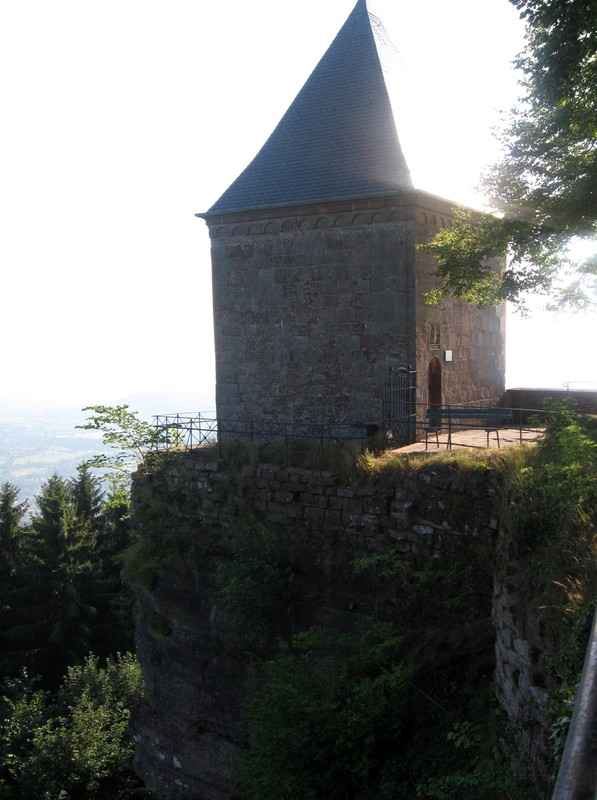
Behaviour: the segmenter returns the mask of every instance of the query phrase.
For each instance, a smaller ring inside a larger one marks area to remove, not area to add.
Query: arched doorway
[[[429,363],[428,372],[428,406],[432,408],[441,406],[442,400],[441,363],[437,357],[433,357]]]

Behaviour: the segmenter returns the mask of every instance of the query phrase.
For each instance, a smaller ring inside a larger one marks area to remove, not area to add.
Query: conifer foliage
[[[19,500],[18,488],[7,482],[0,489],[0,679],[0,799],[49,800],[76,798],[127,798],[147,796],[131,769],[132,747],[127,729],[130,708],[142,696],[143,682],[133,650],[131,600],[122,583],[120,556],[129,543],[128,497],[117,489],[105,497],[99,481],[85,464],[80,466],[74,479],[67,480],[55,474],[45,480],[30,516],[27,502]]]
[[[114,559],[125,544],[122,536],[114,537],[112,520],[105,511],[101,490],[87,468],[81,466],[76,480],[68,481],[54,474],[42,485],[30,523],[21,527],[18,522],[24,515],[23,503],[18,503],[13,486],[5,485],[2,489],[2,534],[10,545],[3,552],[2,571],[11,577],[8,586],[3,592],[0,613],[0,664],[5,675],[17,676],[23,666],[35,674],[41,674],[45,685],[54,686],[68,666],[80,663],[91,650],[105,656],[116,648],[127,649],[131,643],[122,627],[120,601],[123,596],[118,564]]]
[[[10,583],[14,573],[14,569],[17,558],[18,535],[22,519],[28,508],[27,501],[18,501],[19,489],[8,481],[0,487],[0,578],[4,592],[8,589],[7,583]]]

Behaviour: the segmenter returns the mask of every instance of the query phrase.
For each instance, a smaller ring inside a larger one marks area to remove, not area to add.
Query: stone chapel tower
[[[202,217],[208,225],[211,239],[216,366],[216,399],[218,418],[267,421],[380,424],[382,384],[404,364],[416,369],[416,397],[419,419],[428,404],[486,401],[496,404],[504,392],[504,309],[478,310],[452,298],[435,307],[425,306],[423,294],[434,286],[432,257],[417,251],[416,245],[429,240],[441,228],[451,224],[452,202],[414,188],[401,146],[386,81],[393,49],[378,19],[368,10],[366,0],[360,1],[264,146],[247,168]]]

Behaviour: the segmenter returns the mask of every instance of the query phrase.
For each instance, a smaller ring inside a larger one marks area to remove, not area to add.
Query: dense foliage
[[[142,677],[133,655],[119,655],[133,648],[131,599],[120,578],[122,550],[129,544],[128,501],[122,491],[105,496],[97,480],[83,464],[72,481],[53,474],[43,485],[30,516],[27,502],[19,501],[19,490],[9,482],[0,487],[0,667],[4,683],[0,690],[0,797],[30,800],[67,800],[71,798],[132,798],[142,791],[131,769],[132,747],[127,730],[130,708],[142,693]]]
[[[323,800],[393,800],[397,797],[416,797],[443,800],[457,800],[465,788],[467,800],[486,800],[520,797],[509,767],[492,753],[492,738],[486,727],[489,711],[485,698],[473,698],[480,685],[471,687],[457,670],[464,666],[459,658],[441,659],[440,671],[447,668],[445,676],[432,675],[423,668],[407,666],[400,636],[392,626],[378,625],[364,636],[336,635],[315,628],[296,636],[289,644],[281,643],[279,656],[264,664],[264,687],[246,713],[246,720],[251,744],[237,764],[238,796],[244,800]]]
[[[525,558],[529,595],[542,610],[546,629],[554,641],[557,653],[556,665],[566,685],[578,683],[597,595],[597,419],[577,415],[569,404],[553,407],[544,438],[539,446],[530,452],[526,466],[516,474],[511,483],[513,503],[512,512],[513,544]]]
[[[237,520],[231,525],[223,543],[223,556],[218,569],[219,588],[214,599],[225,606],[228,617],[235,623],[241,625],[255,637],[276,630],[276,619],[284,615],[284,603],[287,598],[287,585],[289,577],[279,565],[278,544],[274,530],[252,518],[247,520]]]
[[[408,688],[411,673],[395,656],[397,641],[393,632],[376,630],[362,640],[352,636],[331,637],[321,630],[311,630],[295,637],[291,646],[282,644],[280,656],[265,665],[266,680],[263,692],[247,714],[254,746],[247,752],[242,765],[241,782],[247,797],[253,800],[268,800],[273,797],[312,800],[322,797],[340,800],[364,796],[394,797],[392,751],[396,753],[396,743],[406,732],[413,709]]]
[[[167,435],[160,429],[139,417],[139,413],[131,410],[127,404],[115,406],[98,405],[86,407],[82,410],[91,413],[86,424],[75,426],[84,430],[100,431],[102,435],[102,443],[112,450],[99,453],[87,463],[89,467],[103,471],[115,486],[121,489],[128,486],[132,472],[138,467],[145,467],[152,449],[167,441]]]
[[[100,656],[132,648],[132,629],[129,601],[122,586],[118,557],[128,542],[128,527],[110,498],[104,503],[97,482],[86,467],[81,467],[77,478],[69,482],[54,474],[43,485],[34,511],[27,525],[19,524],[25,511],[8,484],[1,489],[4,500],[0,525],[7,529],[10,545],[0,553],[0,566],[7,578],[1,591],[0,622],[0,666],[4,675],[17,676],[24,666],[33,674],[42,674],[45,686],[51,687],[60,680],[67,666],[80,663],[91,649]]]
[[[595,255],[573,264],[568,257],[568,247],[577,239],[592,238],[597,232],[597,2],[593,0],[512,0],[526,23],[526,47],[515,63],[521,74],[522,99],[511,111],[501,136],[502,158],[483,179],[483,187],[495,216],[481,217],[462,212],[451,229],[444,230],[423,249],[433,254],[438,262],[437,275],[442,278],[441,288],[429,297],[436,302],[443,294],[452,294],[482,306],[507,300],[524,307],[524,294],[531,292],[550,294],[555,303],[582,306],[591,301],[596,287],[597,260]],[[502,276],[495,270],[495,259],[507,262]]]
[[[354,568],[375,582],[381,607],[385,598],[400,598],[401,607],[394,624],[377,625],[362,637],[311,629],[279,643],[279,654],[261,665],[261,688],[246,712],[247,748],[237,764],[238,795],[239,800],[292,799],[382,800],[403,797],[442,800],[514,800],[535,797],[525,766],[517,759],[516,740],[492,702],[494,632],[489,618],[496,551],[484,553],[478,541],[471,547],[464,536],[439,554],[422,546],[413,562],[398,551],[359,560]],[[597,424],[593,418],[580,417],[568,406],[553,406],[544,435],[536,447],[508,451],[490,461],[463,459],[461,468],[500,469],[507,483],[499,549],[515,558],[528,590],[523,601],[539,615],[554,649],[549,675],[562,686],[552,699],[558,707],[551,724],[555,771],[562,752],[597,595]],[[463,522],[470,517],[470,509],[463,509]],[[237,550],[235,558],[242,563],[243,554]]]
[[[421,544],[415,558],[407,563],[398,550],[354,563],[354,572],[376,583],[380,606],[399,597],[401,604],[391,623],[381,624],[360,635],[310,629],[280,642],[278,655],[260,663],[261,689],[245,714],[247,748],[236,766],[240,800],[329,800],[389,800],[399,796],[436,800],[517,800],[530,797],[512,768],[510,736],[492,703],[493,643],[491,600],[493,573],[490,552],[463,536],[444,544],[441,554]],[[68,800],[78,798],[128,800],[147,795],[130,770],[131,746],[127,732],[130,709],[143,693],[139,668],[133,656],[116,654],[130,645],[130,608],[120,583],[120,554],[129,542],[126,495],[118,493],[107,498],[84,465],[71,482],[54,475],[44,484],[31,518],[11,483],[0,487],[0,571],[0,657],[5,680],[0,692],[0,799]],[[538,446],[512,455],[509,482],[510,531],[502,546],[516,553],[527,574],[528,602],[543,610],[544,625],[556,648],[552,666],[562,680],[561,711],[553,722],[554,750],[561,753],[597,593],[597,423],[558,405],[549,416],[546,433]],[[231,620],[266,638],[271,635],[293,579],[279,564],[279,540],[265,525],[254,519],[243,525],[237,519],[222,544],[222,562],[214,601],[224,605]],[[478,456],[474,469],[491,470]],[[462,522],[470,521],[470,509],[463,508]]]
[[[123,800],[147,795],[131,772],[132,744],[127,731],[130,709],[143,695],[143,680],[138,663],[132,655],[117,655],[101,667],[97,658],[90,655],[81,666],[69,667],[56,695],[36,687],[25,671],[19,679],[6,679],[0,701],[0,798],[25,800],[73,800],[84,797],[88,800]]]
[[[262,664],[262,689],[245,715],[249,746],[237,766],[238,796],[242,800],[324,798],[381,800],[399,797],[457,799],[465,786],[468,800],[518,798],[509,766],[492,754],[495,740],[487,722],[493,718],[490,686],[494,659],[491,620],[491,568],[487,555],[478,542],[473,549],[463,538],[446,547],[440,558],[435,550],[422,547],[416,560],[408,563],[397,554],[360,560],[354,568],[363,578],[376,583],[380,608],[391,598],[400,598],[399,622],[379,624],[363,635],[309,629],[279,644],[279,655]]]

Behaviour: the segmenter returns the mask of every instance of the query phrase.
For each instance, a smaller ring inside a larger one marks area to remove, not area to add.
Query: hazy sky
[[[0,400],[20,396],[85,404],[108,403],[127,394],[151,390],[189,390],[196,393],[198,409],[210,404],[214,380],[209,241],[205,224],[193,215],[208,208],[255,155],[351,11],[355,0],[168,0],[21,0],[0,3],[0,98],[2,114],[0,158],[0,263],[2,267],[0,331],[3,348]],[[374,6],[401,54],[399,134],[417,187],[469,203],[480,169],[495,156],[490,127],[498,121],[497,109],[508,107],[517,95],[511,59],[522,48],[522,27],[509,0],[377,0]],[[567,339],[568,322],[561,318],[542,326],[541,319],[509,330],[508,385],[559,385],[565,380],[597,380],[581,360],[571,362],[576,340]],[[588,335],[590,321],[584,319],[573,337]]]

